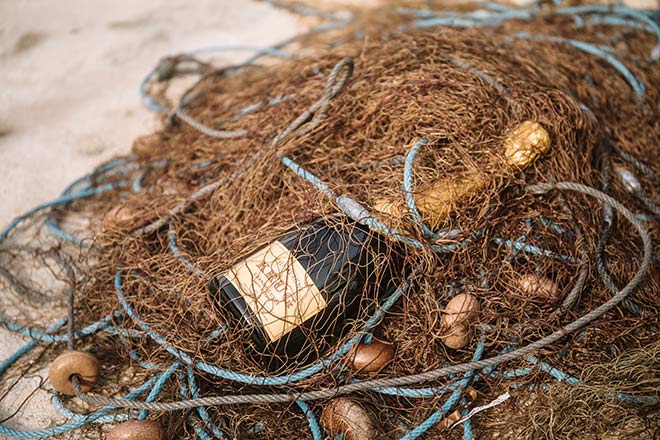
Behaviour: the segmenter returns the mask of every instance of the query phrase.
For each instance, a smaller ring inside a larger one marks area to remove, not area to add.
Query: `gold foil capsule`
[[[504,156],[506,161],[509,165],[524,168],[528,166],[540,156],[546,153],[550,148],[550,137],[546,130],[538,123],[533,121],[524,121],[511,131],[504,142],[505,146]]]

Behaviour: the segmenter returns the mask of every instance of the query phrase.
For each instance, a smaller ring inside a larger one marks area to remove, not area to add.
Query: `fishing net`
[[[145,417],[159,420],[172,438],[334,438],[338,433],[316,419],[344,392],[368,415],[368,435],[344,426],[344,438],[471,438],[473,431],[485,438],[601,438],[652,438],[658,423],[658,253],[637,237],[640,228],[658,240],[659,169],[658,14],[624,7],[535,5],[525,9],[497,5],[467,6],[450,14],[439,4],[400,2],[371,11],[336,14],[293,4],[286,7],[320,16],[324,21],[305,36],[260,52],[244,64],[218,68],[190,54],[164,58],[142,84],[146,103],[164,116],[161,130],[135,140],[131,155],[108,162],[69,186],[59,198],[24,215],[2,233],[3,325],[32,338],[31,347],[3,364],[3,393],[34,366],[52,362],[64,345],[96,354],[102,372],[86,402],[53,394],[55,404],[69,420],[62,426],[30,434],[32,438],[82,429],[90,435],[106,423]],[[342,315],[348,297],[341,296],[334,325],[343,329],[323,337],[303,325],[305,357],[264,359],[250,328],[208,288],[211,281],[287,232],[307,230],[319,221],[344,239],[360,232],[379,244],[350,270],[366,274],[356,291],[355,313]],[[523,166],[513,166],[507,148],[527,122],[548,135],[549,148]],[[465,346],[448,348],[447,303],[465,293],[478,300],[479,311],[463,324]],[[356,345],[393,343],[395,356],[384,368],[369,373],[351,363]],[[54,310],[62,316],[71,305],[76,341],[63,334],[66,318],[47,329]],[[192,70],[199,75],[181,96],[169,88]],[[207,405],[167,406],[190,399],[221,396]],[[477,414],[453,428],[449,418],[455,411],[464,416],[476,407]],[[627,218],[615,202],[620,201],[636,216]],[[627,297],[616,296],[629,282],[634,289]],[[134,409],[109,399],[127,396]],[[162,403],[160,408],[139,407],[144,400]],[[547,338],[531,352],[515,351]],[[0,434],[20,437],[20,433],[3,427]],[[511,353],[501,362],[487,360]],[[257,395],[253,400],[231,397]]]

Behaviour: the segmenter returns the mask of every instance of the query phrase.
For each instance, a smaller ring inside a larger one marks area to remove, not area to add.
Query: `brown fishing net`
[[[554,191],[540,197],[526,192],[526,185],[569,180],[602,189],[636,213],[655,240],[660,239],[658,223],[659,68],[647,59],[655,38],[645,30],[602,25],[580,26],[569,16],[541,14],[529,20],[509,20],[496,27],[414,29],[401,4],[362,15],[341,29],[299,40],[300,58],[210,71],[188,91],[185,106],[169,96],[166,81],[151,80],[150,90],[163,105],[168,104],[228,138],[207,135],[174,114],[164,118],[162,130],[134,141],[132,163],[89,178],[93,187],[115,184],[116,188],[48,211],[49,221],[83,240],[84,248],[65,243],[37,253],[46,261],[51,251],[59,254],[53,272],[74,285],[76,328],[81,329],[108,316],[114,331],[96,333],[78,343],[99,356],[103,373],[93,393],[116,397],[144,383],[154,372],[140,366],[146,361],[161,373],[179,361],[181,371],[164,388],[157,400],[167,402],[193,396],[182,392],[189,364],[202,396],[325,390],[356,380],[398,377],[471,361],[479,343],[486,358],[535,341],[604,303],[637,272],[643,250],[633,227],[622,218],[604,216],[601,201],[579,194]],[[478,438],[607,438],[651,438],[658,424],[658,252],[644,281],[627,300],[583,329],[535,353],[475,374],[476,397],[459,401],[452,410],[484,405],[509,390],[515,398],[470,419]],[[359,227],[340,212],[337,195],[357,201],[376,219],[420,245],[413,245],[374,227],[368,234],[382,245],[375,254],[397,262],[396,270],[361,262],[356,270],[368,269],[370,281],[359,287],[359,312],[349,318],[341,335],[318,342],[307,328],[309,358],[269,364],[257,355],[252,331],[209,291],[209,280],[285,233],[323,219],[343,238]],[[308,438],[308,417],[294,404],[258,404],[208,407],[209,417],[228,438]],[[420,425],[447,400],[447,393],[423,398],[362,390],[352,396],[372,417],[376,438],[398,438]],[[366,373],[342,366],[342,356],[328,361],[313,374],[295,376],[318,359],[328,359],[359,334],[395,344],[395,359],[379,372]],[[535,121],[549,134],[550,149],[523,169],[510,166],[504,153],[507,140],[523,121]],[[446,347],[445,307],[451,298],[467,292],[477,298],[481,311],[469,323],[468,344],[456,349]],[[628,80],[606,60],[565,42],[571,39],[613,46],[627,68],[647,89],[638,97]],[[172,437],[192,437],[208,427],[201,418],[188,423],[195,410],[154,414]],[[3,283],[18,285],[27,249],[6,245]],[[375,327],[364,330],[387,296],[373,286],[391,283],[390,293],[406,279],[410,284]],[[442,202],[443,216],[428,215],[421,201],[439,181],[452,191]],[[298,378],[283,384],[265,386],[212,373],[220,369],[242,375]],[[427,428],[424,438],[461,438],[463,430],[438,423]],[[352,74],[341,71],[335,85],[347,77],[342,88],[328,98],[333,69],[346,58],[352,59]],[[422,215],[416,220],[406,205],[406,162],[412,163],[410,183]],[[43,217],[36,216],[13,236],[44,237]],[[320,101],[321,105],[292,132],[278,139],[290,124]],[[635,173],[640,189],[632,191],[627,186],[621,170]],[[600,258],[611,278],[609,289],[596,268]],[[318,417],[331,399],[308,402]],[[11,290],[23,301],[40,301],[19,288]],[[461,376],[415,386],[440,387]],[[549,367],[578,381],[558,381]],[[525,279],[547,282],[546,288],[530,288]],[[532,38],[532,34],[559,36],[565,40]],[[27,310],[16,319],[26,324]],[[65,266],[76,273],[67,280]],[[422,223],[436,234],[426,235]]]

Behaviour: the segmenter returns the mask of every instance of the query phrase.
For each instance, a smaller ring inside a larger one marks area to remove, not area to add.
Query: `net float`
[[[71,378],[75,375],[79,377],[79,382],[81,390],[85,392],[90,391],[93,387],[97,380],[99,367],[96,357],[88,353],[79,351],[67,351],[58,356],[51,365],[49,371],[49,379],[53,387],[62,394],[74,396],[75,394]]]
[[[343,397],[332,400],[324,408],[321,416],[320,421],[325,430],[334,438],[343,432],[345,440],[373,440],[379,437],[378,435],[375,423],[370,413],[361,405],[356,401],[352,399]]]
[[[477,317],[480,310],[480,305],[478,300],[474,295],[463,293],[455,296],[450,300],[444,310],[441,322],[447,333],[440,338],[447,347],[455,349],[465,346],[470,341],[470,321]]]
[[[444,334],[441,338],[444,345],[449,348],[456,349],[461,348],[467,345],[470,341],[470,329],[468,326],[461,324],[451,328],[448,333]]]
[[[107,434],[107,440],[162,440],[163,436],[163,430],[161,425],[159,422],[152,420],[130,420],[117,425]]]
[[[352,368],[361,372],[377,372],[381,370],[391,362],[394,358],[395,351],[393,344],[374,339],[370,344],[360,343],[354,349],[350,358]]]
[[[520,276],[517,281],[517,285],[520,291],[527,296],[532,297],[545,298],[551,300],[558,300],[559,290],[554,281],[544,276],[531,273]]]

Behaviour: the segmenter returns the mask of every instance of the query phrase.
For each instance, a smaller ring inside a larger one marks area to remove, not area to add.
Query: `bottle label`
[[[223,275],[239,291],[248,306],[261,322],[264,330],[271,342],[278,340],[308,319],[314,316],[327,306],[325,299],[304,268],[291,252],[277,240],[261,250],[238,263]]]

